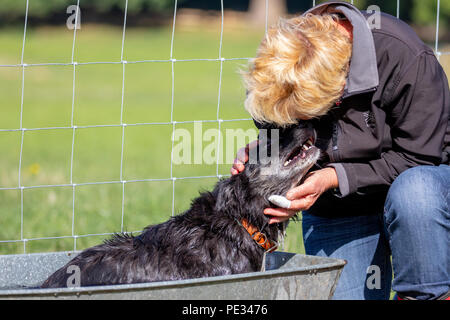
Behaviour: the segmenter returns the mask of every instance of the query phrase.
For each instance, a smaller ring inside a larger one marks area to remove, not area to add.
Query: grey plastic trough
[[[47,277],[74,257],[78,253],[68,252],[42,253],[0,256],[0,299],[208,299],[249,299],[330,299],[334,292],[339,277],[346,262],[343,260],[281,252],[268,253],[266,260],[266,271],[186,280],[133,284],[52,289],[36,289]]]

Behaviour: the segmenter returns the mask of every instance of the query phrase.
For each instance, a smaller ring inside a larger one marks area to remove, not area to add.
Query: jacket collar
[[[345,2],[328,2],[314,7],[304,13],[304,15],[308,13],[318,14],[331,13],[341,13],[349,20],[353,27],[353,44],[351,61],[344,94],[344,97],[373,90],[379,85],[379,80],[377,63],[375,47],[372,33],[365,17],[355,6]]]

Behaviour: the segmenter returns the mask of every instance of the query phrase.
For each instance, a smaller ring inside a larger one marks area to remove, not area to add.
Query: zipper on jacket
[[[333,125],[332,132],[332,157],[331,161],[334,162],[338,161],[339,156],[338,155],[338,149],[339,151],[338,142],[339,125],[337,120],[336,118],[333,122],[332,127]]]
[[[339,124],[339,120],[337,116],[333,114],[332,133],[332,150],[330,156],[330,161],[333,162],[338,162],[340,159],[339,155],[338,138],[340,129]],[[341,98],[335,103],[336,107],[341,107],[343,100],[351,96],[375,91],[379,88],[375,87],[357,92],[350,94],[346,91]]]

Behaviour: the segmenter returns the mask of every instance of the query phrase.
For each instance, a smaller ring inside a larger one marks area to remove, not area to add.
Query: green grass
[[[77,186],[74,193],[72,186],[28,189],[23,190],[23,224],[21,224],[21,190],[0,190],[0,241],[106,233],[123,231],[137,231],[148,225],[168,220],[172,212],[172,181],[126,182],[124,189],[124,206],[122,223],[122,183]],[[71,127],[73,66],[33,66],[25,69],[22,124],[24,128]],[[73,125],[82,126],[120,124],[122,91],[122,64],[97,64],[76,66]],[[172,71],[170,62],[126,63],[125,70],[123,123],[171,122]],[[21,169],[21,185],[28,186],[70,184],[71,173],[72,129],[25,131]],[[216,61],[175,62],[173,117],[174,121],[215,120],[218,106],[220,62]],[[122,134],[122,127],[78,128],[75,132],[73,167],[73,183],[120,181]],[[124,131],[123,180],[129,180],[170,178],[171,124],[127,126]],[[71,62],[73,32],[64,27],[35,27],[31,24],[27,31],[24,59],[25,63]],[[120,61],[122,34],[122,28],[98,25],[83,25],[77,33],[74,56],[76,62]],[[124,46],[124,61],[165,60],[170,58],[171,28],[151,29],[127,28]],[[218,27],[201,30],[189,30],[177,29],[174,38],[173,59],[218,58],[220,31]],[[249,118],[243,107],[245,92],[238,71],[245,64],[245,60],[223,62],[219,119]],[[0,68],[0,129],[20,128],[22,68]],[[18,187],[21,132],[0,132],[0,187]],[[222,53],[224,58],[252,57],[262,36],[262,32],[224,29]],[[175,180],[175,215],[188,208],[191,200],[202,190],[211,189],[217,178]],[[23,29],[0,29],[0,64],[20,64]],[[26,252],[37,252],[73,250],[74,238],[29,240],[25,244]],[[207,165],[173,165],[173,175],[177,177],[216,175],[216,164]],[[291,223],[285,243],[285,251],[303,252],[299,223]],[[0,242],[0,255],[24,252],[24,242],[7,243]],[[76,248],[81,249],[100,243],[105,236],[84,236],[76,239]],[[253,128],[252,121],[222,122],[221,129],[223,139],[226,129]],[[231,163],[219,164],[219,174],[228,174]],[[203,129],[218,128],[218,122],[203,123]],[[175,125],[193,132],[193,123]]]

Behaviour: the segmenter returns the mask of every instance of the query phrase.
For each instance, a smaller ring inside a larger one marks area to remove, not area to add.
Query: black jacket
[[[442,163],[448,164],[450,151],[450,97],[448,81],[442,68],[431,49],[421,41],[412,29],[405,23],[387,14],[381,14],[377,28],[370,28],[366,21],[374,14],[359,10],[347,3],[333,2],[317,6],[308,11],[317,14],[332,12],[344,15],[353,24],[353,51],[344,95],[338,103],[327,115],[312,121],[317,133],[317,145],[326,152],[327,156],[320,166],[333,166],[336,170],[339,182],[339,190],[330,191],[323,194],[309,211],[313,214],[333,217],[340,216],[374,214],[382,212],[388,188],[397,176],[406,169],[420,165],[438,165]]]

